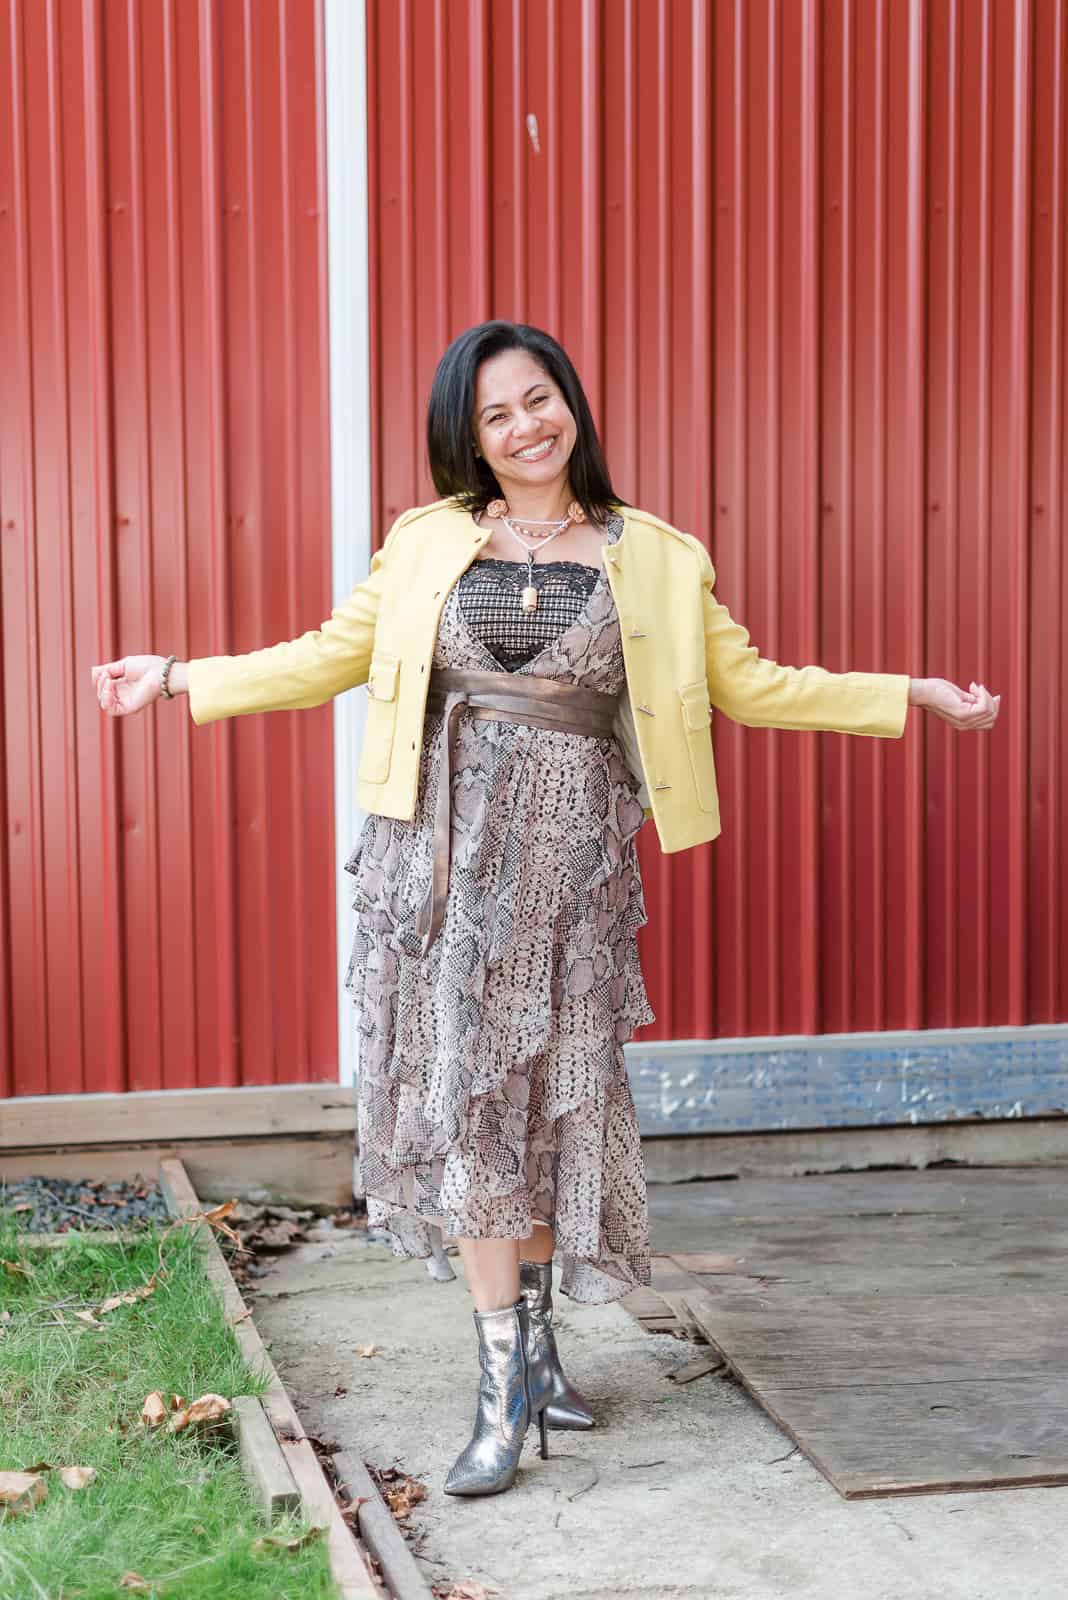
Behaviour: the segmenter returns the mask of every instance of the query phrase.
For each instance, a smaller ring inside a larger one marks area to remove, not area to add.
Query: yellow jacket
[[[666,853],[716,838],[720,822],[710,725],[713,706],[742,724],[899,738],[907,716],[909,678],[903,675],[786,667],[760,657],[747,632],[714,597],[715,568],[700,541],[641,510],[621,508],[625,526],[617,542],[603,546],[605,568],[621,624],[627,691],[621,698],[617,735]],[[446,596],[490,536],[451,501],[440,501],[402,513],[372,559],[369,575],[316,631],[245,655],[196,658],[187,665],[191,716],[197,725],[233,715],[316,706],[354,686],[368,683],[368,716],[358,773],[357,798],[363,810],[403,819],[414,815],[425,702],[440,613]]]

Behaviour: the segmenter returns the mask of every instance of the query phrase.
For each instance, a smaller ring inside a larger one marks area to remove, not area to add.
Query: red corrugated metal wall
[[[983,680],[1004,698],[995,734],[965,737],[914,711],[902,743],[745,730],[716,718],[725,833],[712,847],[661,859],[648,829],[642,847],[651,918],[643,950],[661,1037],[697,1037],[1035,1022],[1068,1018],[1068,897],[1065,880],[1068,565],[1065,561],[1066,6],[1056,0],[875,4],[670,0],[369,0],[373,387],[376,421],[376,527],[433,493],[421,448],[423,408],[435,362],[450,336],[492,314],[542,324],[569,348],[588,388],[620,493],[706,540],[719,569],[719,593],[765,654],[783,661]]]
[[[300,633],[330,612],[330,569],[322,15],[319,0],[127,4],[112,0],[0,0],[0,500],[3,709],[0,878],[0,1094],[337,1079],[331,767],[331,708],[194,729],[183,699],[120,722],[101,717],[90,677],[90,664],[138,651],[189,656],[244,650]]]

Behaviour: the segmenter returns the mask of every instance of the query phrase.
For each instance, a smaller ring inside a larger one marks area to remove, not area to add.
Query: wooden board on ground
[[[652,1264],[652,1287],[635,1289],[621,1301],[622,1306],[647,1333],[670,1333],[679,1338],[687,1338],[703,1343],[704,1336],[686,1306],[685,1297],[693,1288],[695,1281],[691,1275],[668,1256],[654,1257]]]
[[[1062,1265],[1068,1242],[1068,1172],[997,1168],[981,1172],[864,1174],[704,1187],[716,1195],[672,1196],[670,1225],[653,1236],[702,1245],[671,1257],[694,1286],[685,1294],[672,1283],[672,1303],[681,1302],[737,1378],[845,1498],[1068,1483],[1068,1286]],[[736,1215],[724,1204],[731,1189],[738,1198]],[[661,1282],[667,1282],[668,1264],[659,1257]]]
[[[272,1201],[298,1206],[336,1206],[352,1204],[352,1135],[341,1132],[318,1134],[183,1139],[171,1143],[95,1145],[59,1143],[26,1150],[0,1150],[0,1184],[10,1184],[27,1177],[112,1180],[154,1176],[162,1159],[181,1159],[201,1199],[207,1202],[269,1194]]]
[[[260,1398],[261,1406],[294,1480],[308,1521],[324,1530],[332,1574],[341,1600],[381,1600],[381,1588],[369,1569],[337,1503],[312,1444],[252,1320],[210,1227],[202,1222],[196,1236],[203,1255],[205,1271],[215,1285],[236,1340],[250,1367],[268,1378],[268,1386]],[[204,1209],[180,1160],[167,1159],[160,1162],[159,1183],[173,1216],[180,1217],[198,1216]],[[407,1551],[412,1583],[402,1591],[400,1584],[391,1584],[394,1594],[431,1596]],[[255,1448],[255,1437],[248,1442]],[[389,1571],[382,1573],[389,1582]]]

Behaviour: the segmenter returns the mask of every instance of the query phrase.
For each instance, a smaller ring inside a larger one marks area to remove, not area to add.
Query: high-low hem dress
[[[637,1121],[621,1048],[637,1028],[653,1021],[635,938],[646,916],[635,840],[644,818],[635,781],[615,740],[460,714],[454,742],[451,861],[445,921],[425,956],[416,923],[431,881],[442,714],[426,712],[415,815],[410,822],[369,814],[349,860],[356,925],[345,985],[357,1008],[360,1050],[357,1114],[358,1171],[371,1225],[389,1232],[396,1255],[430,1256],[429,1223],[453,1236],[526,1238],[538,1223],[553,1227],[563,1293],[584,1303],[614,1300],[651,1278],[645,1177]],[[512,674],[551,678],[613,695],[625,686],[619,620],[605,575],[600,570],[576,617]],[[440,620],[433,666],[506,672],[483,626],[473,630],[464,610],[465,576],[449,593]],[[623,520],[613,516],[605,529],[609,543],[619,538]],[[515,570],[514,606],[526,564],[497,562]]]

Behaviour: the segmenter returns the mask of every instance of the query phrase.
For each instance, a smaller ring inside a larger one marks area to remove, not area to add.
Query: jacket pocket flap
[[[700,730],[708,727],[711,720],[711,711],[706,682],[701,681],[696,683],[679,687],[679,693],[682,704],[684,724],[688,730]]]
[[[374,699],[387,702],[396,699],[397,683],[400,661],[396,656],[381,654],[374,654],[370,665],[368,681],[368,692]]]

